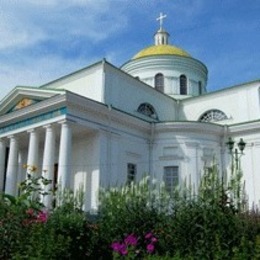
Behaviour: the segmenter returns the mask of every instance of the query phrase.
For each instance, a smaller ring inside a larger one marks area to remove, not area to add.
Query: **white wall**
[[[195,98],[183,100],[182,103],[182,110],[181,114],[180,119],[185,120],[190,120],[197,121],[203,113],[213,109],[217,109],[222,111],[228,116],[228,120],[216,122],[222,124],[232,124],[254,120],[259,119],[260,112],[259,97],[259,91],[260,83],[256,81],[256,82],[249,83],[239,86],[226,89]]]
[[[254,201],[254,204],[260,206],[260,191],[259,187],[260,183],[260,162],[259,158],[260,152],[260,132],[256,133],[247,133],[231,134],[232,138],[238,143],[241,137],[246,142],[246,146],[244,151],[244,155],[241,156],[241,167],[243,174],[243,181],[245,181],[246,194],[247,194],[250,207]]]
[[[186,128],[182,130],[175,127],[173,122],[172,127],[167,129],[162,126],[156,130],[154,145],[153,160],[154,164],[153,171],[153,175],[157,180],[162,181],[163,177],[164,167],[169,166],[179,166],[179,180],[181,185],[187,184],[192,186],[195,192],[200,182],[200,179],[204,172],[204,166],[211,166],[214,160],[219,164],[221,163],[221,143],[220,132],[214,135],[209,133],[201,126],[200,132],[193,130],[191,124],[191,129],[190,131]]]
[[[49,83],[43,86],[43,88],[64,89],[80,95],[97,101],[102,102],[103,100],[103,71],[102,66],[103,68],[102,61],[89,67],[81,70],[57,80]]]
[[[105,103],[113,106],[128,113],[138,116],[141,116],[137,111],[140,104],[145,103],[150,103],[155,109],[158,115],[159,119],[163,121],[167,120],[170,121],[175,120],[176,114],[177,105],[176,101],[161,93],[157,91],[139,81],[111,66],[107,65],[105,70],[106,78],[105,87],[106,85],[105,96]]]

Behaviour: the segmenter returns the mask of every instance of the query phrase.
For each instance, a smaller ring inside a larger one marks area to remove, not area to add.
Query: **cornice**
[[[183,67],[184,66],[189,69],[194,70],[194,69],[206,75],[207,75],[208,71],[206,66],[204,64],[197,60],[192,58],[167,55],[163,55],[161,56],[153,56],[135,60],[132,60],[122,66],[121,69],[126,71],[127,72],[131,72],[134,70],[145,70],[151,68],[155,68],[159,67],[161,70],[163,65],[164,67],[165,68],[177,68],[181,66]]]
[[[81,119],[84,120],[84,118],[89,121],[90,120],[94,123],[108,125],[112,122],[120,124],[128,128],[136,129],[140,130],[144,132],[150,132],[150,122],[144,120],[140,118],[135,117],[135,116],[116,109],[114,107],[85,98],[70,92],[67,92],[67,107],[71,117],[76,116],[75,111],[80,111],[84,113],[81,115]]]
[[[258,121],[246,122],[244,122],[240,124],[229,125],[228,128],[228,133],[231,134],[247,134],[256,133],[260,133],[260,120],[256,120]]]
[[[193,133],[208,134],[212,134],[218,136],[223,136],[224,134],[224,127],[219,125],[205,123],[199,122],[189,122],[183,121],[185,122],[174,122],[156,123],[155,126],[155,131],[159,133],[169,132],[173,132],[180,133],[178,132],[184,133],[182,132],[188,133],[186,132]]]

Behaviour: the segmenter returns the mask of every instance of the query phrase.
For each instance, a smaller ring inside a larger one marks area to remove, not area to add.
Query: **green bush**
[[[116,188],[100,191],[100,203],[99,212],[93,216],[89,216],[82,210],[83,200],[83,194],[81,190],[76,196],[70,191],[66,190],[58,193],[55,198],[56,208],[50,212],[46,212],[37,196],[42,186],[35,183],[41,180],[32,178],[23,183],[21,195],[17,197],[2,195],[0,199],[0,259],[138,259],[259,259],[260,251],[260,213],[255,209],[247,210],[241,186],[241,172],[233,172],[230,181],[225,183],[214,166],[203,175],[200,187],[197,193],[185,187],[179,187],[171,194],[167,193],[163,184],[159,184],[146,177],[138,183]]]
[[[255,247],[254,242],[259,231],[259,214],[251,212],[245,211],[246,207],[242,189],[240,184],[241,178],[241,172],[237,174],[233,171],[230,181],[226,183],[220,177],[216,166],[212,166],[204,175],[202,179],[199,191],[196,195],[192,190],[185,187],[180,188],[172,194],[168,194],[162,186],[159,190],[155,185],[150,184],[147,177],[139,183],[124,187],[111,189],[101,192],[101,201],[98,224],[99,228],[99,256],[112,257],[112,252],[109,250],[113,241],[123,241],[124,237],[130,234],[134,234],[140,240],[145,233],[151,231],[158,239],[155,251],[157,255],[183,259],[230,259],[239,257],[245,259],[252,257],[255,252]]]
[[[165,202],[170,198],[162,189],[159,191],[156,186],[156,184],[149,183],[149,178],[145,177],[140,183],[128,185],[120,188],[113,188],[107,191],[102,190],[100,194],[100,206],[97,223],[99,228],[99,240],[98,247],[96,250],[97,255],[105,259],[112,256],[111,245],[112,241],[123,239],[126,235],[134,233],[138,237],[144,236],[147,232],[152,232],[164,222],[165,222],[166,212],[168,212],[169,208]]]

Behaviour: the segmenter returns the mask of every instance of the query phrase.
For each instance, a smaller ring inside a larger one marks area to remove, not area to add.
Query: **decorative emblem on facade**
[[[26,107],[36,102],[31,99],[25,98],[22,99],[22,100],[18,102],[18,103],[13,109],[13,111],[18,110],[22,108]]]

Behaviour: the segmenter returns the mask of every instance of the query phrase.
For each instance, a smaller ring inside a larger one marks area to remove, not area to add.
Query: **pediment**
[[[51,97],[59,94],[63,94],[65,92],[62,90],[55,90],[47,89],[49,90],[36,88],[28,87],[17,87],[11,91],[0,103],[0,115],[2,115],[17,111],[26,107],[30,106],[47,99]]]

